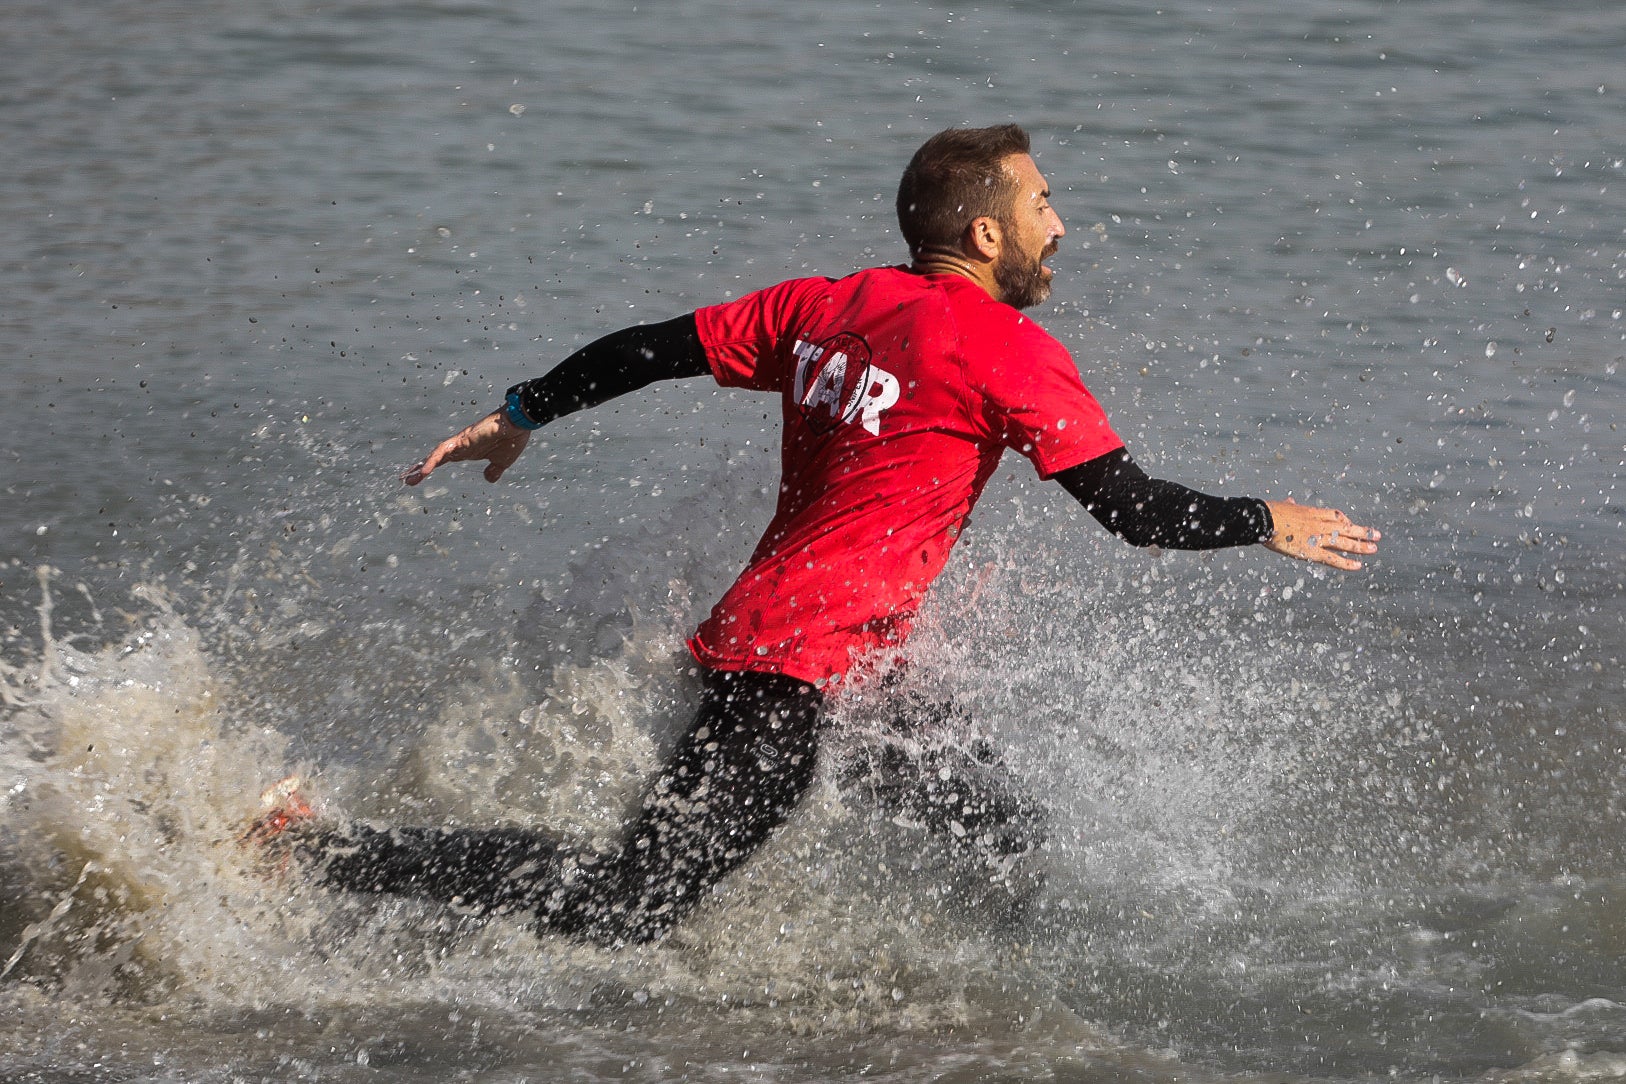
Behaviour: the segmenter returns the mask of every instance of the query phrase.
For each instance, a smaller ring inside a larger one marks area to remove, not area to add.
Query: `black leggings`
[[[697,716],[669,755],[619,849],[608,856],[548,834],[516,828],[375,828],[359,825],[317,833],[300,842],[301,853],[319,862],[323,883],[352,891],[406,894],[492,911],[532,910],[543,928],[608,944],[655,940],[684,918],[716,883],[754,854],[788,818],[814,778],[823,701],[816,687],[781,675],[707,670]],[[1025,852],[1043,842],[1043,810],[1011,789],[1003,767],[985,746],[915,751],[889,745],[846,772],[846,783],[862,782],[883,808],[916,822],[993,863]]]

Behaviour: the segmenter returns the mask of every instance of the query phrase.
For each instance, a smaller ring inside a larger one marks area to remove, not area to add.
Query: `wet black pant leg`
[[[515,828],[472,829],[415,827],[375,828],[359,824],[309,835],[297,845],[301,855],[314,861],[322,884],[355,892],[400,894],[471,907],[484,911],[531,908],[557,887],[562,862],[572,853],[550,834]]]
[[[1042,861],[1035,853],[1048,838],[1048,809],[1023,787],[988,740],[970,737],[973,728],[958,707],[905,696],[893,726],[897,736],[869,752],[867,769],[860,765],[849,779],[868,790],[881,809],[898,821],[919,826],[942,843],[962,875],[954,881],[950,897],[980,916],[1012,927],[1026,924],[1046,880]]]
[[[970,737],[972,728],[964,713],[952,702],[933,702],[912,696],[903,696],[892,728],[902,741],[889,742],[870,754],[869,786],[877,802],[889,815],[920,825],[958,849],[991,860],[1027,853],[1041,846],[1048,837],[1048,809],[1016,779],[990,740]]]
[[[701,706],[690,728],[677,743],[645,798],[618,854],[600,870],[583,878],[580,889],[542,910],[544,923],[558,930],[578,932],[601,942],[639,942],[657,939],[691,911],[711,887],[753,855],[788,818],[814,779],[822,699],[814,685],[774,674],[712,672],[706,675]]]

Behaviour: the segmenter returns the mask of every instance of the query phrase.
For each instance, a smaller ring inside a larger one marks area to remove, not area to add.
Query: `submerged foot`
[[[238,847],[255,847],[259,861],[270,871],[280,874],[288,869],[300,829],[313,823],[317,816],[314,806],[301,791],[303,780],[298,775],[289,775],[261,792],[261,803],[267,811],[253,820],[237,837]]]

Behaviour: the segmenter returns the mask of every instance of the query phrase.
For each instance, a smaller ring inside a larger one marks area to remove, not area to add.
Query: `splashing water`
[[[56,1005],[95,1005],[102,1019],[165,1017],[180,1009],[234,1029],[297,1005],[302,1020],[471,1004],[494,1032],[536,1015],[563,1012],[711,1014],[721,1006],[748,1028],[807,1035],[926,1028],[1009,1019],[1012,968],[998,963],[1003,950],[952,934],[930,898],[898,899],[883,867],[851,859],[842,841],[875,831],[868,816],[846,808],[834,788],[822,785],[787,832],[660,947],[614,953],[537,936],[518,919],[481,920],[412,901],[345,897],[261,870],[235,842],[265,782],[292,767],[315,777],[318,801],[329,816],[379,810],[424,820],[541,824],[608,841],[653,762],[663,714],[679,718],[690,681],[673,661],[671,634],[630,636],[610,665],[555,664],[545,700],[533,704],[512,675],[489,675],[446,696],[436,718],[402,755],[383,765],[294,762],[288,736],[255,723],[225,670],[163,590],[134,588],[117,627],[63,638],[51,627],[53,581],[42,571],[39,642],[31,660],[8,663],[3,767],[8,818],[0,849],[10,899],[0,943],[8,952],[6,995],[32,1018]],[[1098,1034],[1058,1006],[1051,1022],[1078,1037]],[[962,946],[958,962],[939,956],[945,934]],[[1034,997],[1047,984],[1033,973]]]
[[[0,831],[0,1005],[16,1008],[12,1066],[61,1065],[64,1034],[96,1052],[208,1061],[196,1035],[264,1034],[269,1054],[234,1046],[233,1066],[275,1080],[295,1063],[362,1075],[388,1063],[460,1064],[479,1048],[496,1064],[535,1067],[556,1056],[619,1080],[633,1061],[661,1080],[676,1049],[719,1072],[753,1063],[738,1050],[794,1048],[811,1065],[830,1047],[905,1049],[920,1074],[965,1054],[963,1039],[937,1050],[931,1035],[974,1035],[979,1065],[1089,1063],[1179,1075],[1205,1064],[1250,1066],[1300,1050],[1300,1069],[1535,1064],[1558,1043],[1609,1034],[1617,1014],[1520,949],[1531,928],[1605,944],[1618,893],[1606,876],[1552,882],[1546,827],[1513,820],[1493,799],[1517,783],[1487,757],[1517,748],[1500,719],[1478,724],[1405,653],[1407,626],[1349,638],[1336,581],[1292,580],[1245,557],[1150,561],[1026,512],[1019,493],[969,538],[917,624],[902,688],[965,709],[951,742],[990,740],[1051,813],[1042,891],[1015,926],[986,904],[989,882],[840,782],[846,764],[885,740],[886,706],[862,687],[836,703],[820,781],[786,830],[660,946],[609,953],[534,933],[519,916],[484,919],[406,899],[352,897],[258,870],[233,843],[264,784],[292,770],[310,777],[324,814],[400,823],[537,825],[609,845],[696,693],[680,639],[738,561],[772,494],[736,482],[769,470],[754,451],[719,462],[696,499],[578,553],[562,578],[534,577],[516,605],[513,570],[498,561],[489,586],[370,604],[350,562],[382,547],[355,524],[389,519],[393,494],[299,524],[226,525],[246,553],[201,582],[75,585],[41,571],[33,634],[8,640],[0,753],[7,823]],[[1509,996],[1478,995],[1462,975],[1503,983]],[[711,552],[674,548],[672,537],[719,538]]]
[[[198,639],[156,589],[136,589],[132,599],[148,607],[142,616],[120,614],[132,626],[119,641],[87,649],[52,634],[49,574],[41,571],[41,644],[33,673],[10,667],[4,764],[7,812],[6,857],[32,889],[30,902],[50,909],[28,919],[5,970],[53,984],[72,996],[158,997],[178,985],[235,992],[245,988],[245,963],[277,952],[274,929],[242,942],[253,930],[240,916],[253,909],[254,889],[230,844],[258,780],[256,766],[282,758],[285,744],[276,732],[231,720],[225,692],[211,674]]]

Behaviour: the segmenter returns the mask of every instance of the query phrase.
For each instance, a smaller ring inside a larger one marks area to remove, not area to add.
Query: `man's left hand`
[[[445,462],[484,460],[488,464],[483,473],[487,482],[496,482],[525,449],[530,437],[530,431],[518,428],[509,421],[502,410],[493,412],[436,446],[425,460],[404,472],[401,480],[414,487],[430,476],[437,467]]]

